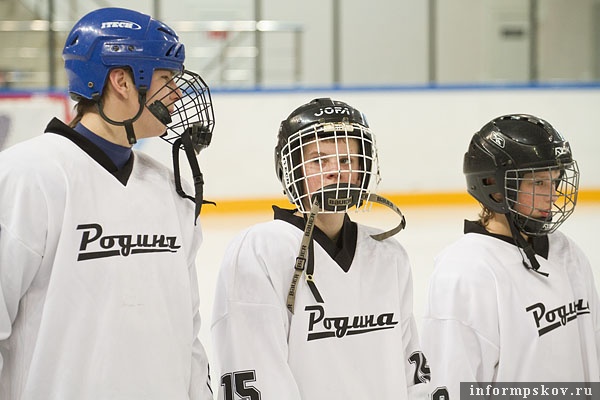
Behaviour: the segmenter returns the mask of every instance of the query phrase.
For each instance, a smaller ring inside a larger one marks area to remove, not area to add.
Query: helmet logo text
[[[350,198],[336,199],[331,198],[327,199],[327,201],[328,205],[332,207],[344,207],[348,206],[353,203],[351,202],[353,201],[352,197],[348,197]]]
[[[128,21],[110,21],[108,22],[103,22],[101,27],[102,29],[109,28],[123,28],[135,30],[140,30],[141,26],[136,23]]]
[[[570,154],[570,151],[568,147],[564,146],[560,147],[557,147],[554,149],[556,158],[566,154]]]
[[[320,108],[318,112],[313,115],[315,116],[320,116],[324,115],[341,114],[351,115],[350,111],[348,107],[335,106],[331,107]]]
[[[492,134],[490,140],[495,143],[495,144],[501,148],[504,148],[505,146],[505,139],[497,132],[492,132]]]

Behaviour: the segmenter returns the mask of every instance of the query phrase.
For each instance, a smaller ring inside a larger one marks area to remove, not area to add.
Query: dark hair
[[[490,220],[492,220],[495,216],[495,212],[486,207],[485,205],[481,204],[481,210],[479,214],[479,221],[482,226],[485,227],[489,224]]]
[[[82,98],[77,103],[74,107],[76,114],[74,118],[68,123],[69,127],[74,128],[82,119],[83,115],[91,111],[96,108],[97,103],[93,100]]]

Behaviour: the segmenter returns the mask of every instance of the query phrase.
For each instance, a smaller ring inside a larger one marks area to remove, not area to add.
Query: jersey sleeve
[[[34,250],[30,248],[21,240],[4,224],[0,222],[0,342],[6,339],[11,335],[12,325],[16,318],[20,300],[31,283],[36,272],[41,264],[42,256]],[[3,365],[0,361],[0,367]]]
[[[17,316],[20,301],[30,286],[41,265],[47,228],[47,208],[43,195],[36,184],[35,178],[27,175],[22,171],[18,176],[6,159],[0,159],[0,228],[0,344],[9,338],[12,332],[12,326]],[[0,376],[4,373],[3,368],[4,364],[3,359],[4,355],[0,352]]]
[[[287,311],[282,310],[281,300],[272,283],[266,269],[265,261],[256,253],[251,241],[245,234],[232,242],[227,250],[220,270],[215,293],[213,320],[211,330],[217,366],[220,371],[218,400],[228,400],[237,398],[258,399],[300,400],[299,391],[287,362],[288,352],[287,336],[288,332]]]
[[[420,347],[416,325],[413,315],[405,321],[404,334],[405,343],[407,343],[405,351],[405,358],[407,363],[406,374],[407,390],[409,399],[426,399],[429,392],[431,375],[427,357]]]
[[[591,292],[590,295],[590,307],[593,311],[593,315],[592,320],[594,325],[595,331],[596,355],[597,361],[596,365],[600,367],[600,300],[597,288],[594,283],[594,279],[590,279]],[[595,378],[591,377],[591,379],[596,379],[600,380],[600,371],[599,369],[598,374]]]
[[[592,306],[594,311],[593,322],[595,327],[596,349],[596,355],[598,362],[599,367],[600,365],[600,300],[597,288],[594,284],[595,281],[592,279],[590,280],[591,286],[591,303],[592,301],[591,308]],[[600,375],[596,378],[600,380]]]
[[[595,337],[595,346],[596,350],[595,355],[590,355],[590,357],[596,357],[596,362],[589,360],[588,362],[592,365],[596,365],[598,374],[597,376],[590,376],[590,380],[600,380],[600,299],[595,282],[596,282],[591,264],[587,257],[579,247],[576,244],[575,246],[579,255],[579,264],[583,265],[586,271],[587,279],[586,279],[589,303],[589,307],[592,314],[592,321]]]
[[[498,307],[493,303],[496,298],[492,281],[477,273],[459,273],[454,269],[454,265],[464,265],[466,261],[449,257],[436,261],[435,271],[430,279],[428,295],[421,333],[421,342],[428,359],[431,372],[430,397],[433,400],[440,399],[451,400],[460,398],[460,382],[489,382],[493,380],[495,366],[498,362],[499,348],[497,339],[494,335],[494,311]]]

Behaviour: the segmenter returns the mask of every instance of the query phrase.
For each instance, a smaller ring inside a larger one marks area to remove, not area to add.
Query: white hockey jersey
[[[201,238],[200,226],[194,226],[194,204],[175,194],[172,172],[143,153],[136,152],[122,171],[116,171],[110,160],[86,139],[57,120],[52,120],[45,134],[0,152],[0,399],[5,400],[187,400],[212,399],[208,378],[208,363],[204,350],[197,337],[200,325],[195,257]]]
[[[317,303],[303,275],[297,289],[294,315],[285,306],[304,229],[303,219],[292,215],[292,211],[275,209],[275,220],[249,228],[232,241],[226,253],[218,279],[214,305],[212,332],[216,363],[220,368],[219,400],[254,399],[268,400],[405,399],[426,385],[420,383],[428,380],[428,366],[418,346],[418,338],[412,311],[412,280],[408,257],[399,243],[393,238],[378,242],[370,237],[376,230],[352,222],[346,217],[341,238],[344,246],[336,246],[317,228],[314,233],[314,280],[324,303]]]
[[[436,259],[434,272],[431,278],[427,304],[421,334],[423,348],[428,356],[432,375],[432,388],[447,388],[450,400],[459,399],[460,382],[600,382],[600,305],[589,262],[580,249],[560,231],[538,241],[547,247],[541,250],[534,247],[540,266],[539,271],[549,273],[547,277],[524,268],[518,248],[510,242],[485,233],[481,226],[466,221],[466,234],[442,252]],[[431,397],[440,398],[439,392]]]

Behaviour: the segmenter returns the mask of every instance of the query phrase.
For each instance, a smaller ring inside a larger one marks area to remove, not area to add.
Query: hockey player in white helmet
[[[577,199],[579,172],[568,142],[546,121],[531,115],[510,114],[495,118],[475,134],[464,157],[464,170],[468,191],[483,207],[478,221],[465,221],[463,237],[445,249],[435,260],[435,267],[431,280],[421,335],[423,346],[428,355],[432,372],[432,399],[459,400],[460,396],[460,382],[472,383],[477,387],[492,382],[600,382],[600,305],[589,261],[576,244],[557,229],[573,212]]]
[[[169,27],[145,14],[121,8],[102,8],[83,16],[69,33],[63,52],[71,96],[77,101],[77,115],[70,125],[53,118],[44,134],[0,152],[0,400],[43,400],[121,399],[134,400],[212,400],[206,354],[197,336],[200,326],[198,286],[195,259],[202,238],[199,224],[195,223],[203,201],[201,179],[195,152],[208,144],[214,122],[209,90],[199,75],[184,69],[185,50],[176,33]],[[180,147],[184,149],[196,177],[195,190],[186,186],[175,173],[144,153],[131,148],[137,139],[161,136],[173,145],[176,162]]]
[[[419,348],[412,310],[412,279],[408,257],[402,246],[390,236],[404,228],[404,218],[397,207],[373,192],[380,180],[375,139],[362,113],[345,103],[327,98],[319,98],[297,108],[281,123],[275,153],[275,165],[277,176],[295,209],[274,208],[274,220],[253,226],[239,234],[229,245],[221,267],[215,295],[212,331],[220,388],[218,400],[249,399],[404,399],[417,394],[429,378],[427,362]],[[384,232],[352,222],[347,213],[350,208],[369,208],[373,201],[386,204],[400,215],[400,222],[392,231]]]

